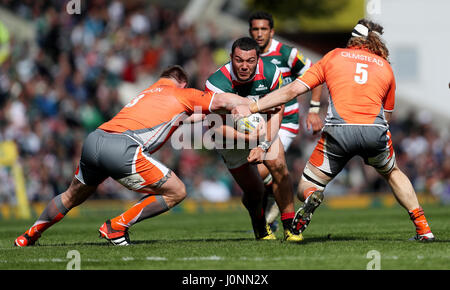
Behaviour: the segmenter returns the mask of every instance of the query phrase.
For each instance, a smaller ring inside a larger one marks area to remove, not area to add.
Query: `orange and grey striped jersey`
[[[313,88],[318,85],[326,82],[330,93],[329,104],[327,116],[325,121],[326,125],[340,124],[375,125],[388,126],[383,112],[393,112],[395,101],[395,79],[390,63],[381,57],[371,53],[367,50],[358,48],[337,48],[328,53],[301,76],[296,79],[303,83],[309,88]]]
[[[205,92],[191,88],[178,88],[171,79],[161,78],[154,84],[142,92],[129,103],[114,117],[109,121],[98,127],[106,132],[122,133],[126,134],[133,138],[147,150],[152,153],[160,148],[180,125],[183,120],[193,113],[195,108],[201,108],[202,113],[209,113],[211,104],[214,96],[213,92]]]

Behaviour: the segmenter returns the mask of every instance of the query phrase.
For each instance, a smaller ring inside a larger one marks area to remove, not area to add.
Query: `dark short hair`
[[[252,21],[255,20],[260,20],[260,19],[269,21],[269,25],[272,30],[274,27],[274,23],[273,18],[271,14],[263,11],[258,11],[251,14],[248,21],[249,25],[249,27],[252,27]]]
[[[184,82],[188,83],[188,75],[184,69],[181,66],[177,65],[173,65],[168,67],[161,73],[160,77],[163,78],[170,78],[174,79],[178,82]]]
[[[259,57],[260,53],[260,48],[258,44],[253,38],[247,37],[243,37],[238,39],[233,43],[232,48],[231,54],[233,55],[235,50],[237,47],[241,49],[242,50],[249,51],[254,49],[255,50],[258,57]]]

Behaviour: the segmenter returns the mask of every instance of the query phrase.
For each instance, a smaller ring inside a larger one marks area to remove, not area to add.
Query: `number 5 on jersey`
[[[367,81],[368,77],[368,73],[367,68],[368,68],[368,64],[358,63],[356,65],[356,74],[354,77],[355,82],[359,84],[365,84]]]

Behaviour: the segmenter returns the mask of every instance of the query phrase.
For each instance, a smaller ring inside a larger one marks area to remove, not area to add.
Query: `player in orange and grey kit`
[[[186,88],[188,76],[180,66],[171,66],[164,71],[157,82],[145,90],[124,107],[114,118],[103,124],[93,132],[89,134],[84,143],[78,168],[70,186],[66,191],[52,199],[33,226],[15,240],[14,245],[21,247],[34,245],[44,231],[64,217],[69,210],[85,201],[107,177],[111,177],[129,189],[146,194],[137,204],[117,217],[106,221],[99,229],[100,236],[115,245],[129,245],[128,228],[138,222],[165,212],[179,203],[186,197],[186,190],[182,181],[164,165],[153,158],[152,154],[160,148],[183,121],[200,121],[208,112],[229,112],[235,105],[249,103],[248,99],[227,93],[217,94]],[[201,108],[202,114],[194,114],[197,107]]]
[[[249,105],[237,106],[233,112],[236,118],[283,104],[299,95],[304,93],[320,84],[326,82],[330,92],[328,112],[321,137],[304,170],[298,189],[298,198],[304,202],[295,215],[292,226],[302,233],[310,222],[313,213],[323,200],[323,192],[326,186],[342,169],[351,157],[358,155],[364,158],[365,163],[374,167],[387,181],[400,205],[406,209],[416,228],[416,234],[412,239],[431,242],[435,239],[428,224],[413,187],[407,176],[397,167],[388,122],[394,109],[395,97],[395,79],[388,58],[389,53],[381,38],[384,29],[377,24],[362,18],[357,24],[345,49],[335,49],[328,53],[300,77],[290,84]]]

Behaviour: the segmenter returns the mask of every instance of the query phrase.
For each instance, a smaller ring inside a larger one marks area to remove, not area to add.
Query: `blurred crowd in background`
[[[0,6],[33,23],[37,35],[32,43],[20,43],[14,37],[14,32],[10,31],[7,39],[10,48],[7,56],[0,59],[0,141],[15,140],[20,152],[20,162],[24,170],[27,193],[31,201],[46,201],[65,190],[72,179],[78,162],[83,139],[100,124],[114,116],[124,104],[119,95],[119,86],[125,82],[134,83],[142,76],[157,77],[161,69],[173,64],[183,65],[191,77],[190,86],[202,90],[209,75],[228,60],[228,53],[231,39],[220,39],[215,35],[214,24],[201,31],[179,24],[180,12],[156,4],[134,5],[119,1],[90,1],[80,14],[72,15],[63,12],[66,1],[16,1],[0,0]],[[393,119],[390,126],[395,147],[398,164],[411,179],[418,193],[438,195],[443,201],[450,202],[450,141],[437,131],[428,115],[412,113],[405,119]],[[216,152],[204,150],[173,150],[169,142],[154,156],[175,172],[186,183],[189,197],[201,200],[222,201],[242,194]],[[327,187],[327,194],[334,195],[389,192],[388,184],[371,168],[364,166],[361,159],[355,157],[337,178]],[[287,159],[295,186],[318,137],[303,129],[287,153]],[[137,198],[135,194],[109,179],[101,185],[93,198],[113,198],[122,199]],[[14,183],[7,167],[0,167],[0,202],[13,198]],[[302,106],[302,122],[306,109]],[[3,36],[0,22],[0,42]],[[326,110],[326,105],[321,110],[323,115]]]

